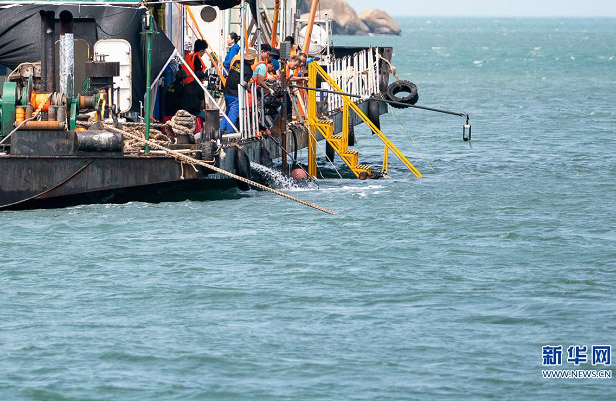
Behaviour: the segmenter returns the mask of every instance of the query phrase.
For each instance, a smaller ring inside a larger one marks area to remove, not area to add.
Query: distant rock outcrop
[[[379,34],[398,35],[401,33],[401,29],[398,23],[389,16],[385,11],[378,9],[371,9],[361,12],[358,17],[369,27],[371,33]]]
[[[399,25],[384,11],[376,9],[367,10],[358,15],[352,7],[348,4],[346,0],[320,0],[319,8],[317,11],[317,19],[331,18],[333,21],[333,34],[360,35],[366,35],[370,33],[381,34],[399,34],[401,31]],[[301,12],[305,13],[301,15],[301,19],[308,19],[310,8],[312,1],[308,0],[302,3]]]

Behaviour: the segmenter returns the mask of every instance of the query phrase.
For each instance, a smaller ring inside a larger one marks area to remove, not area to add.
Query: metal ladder
[[[352,110],[371,130],[384,144],[383,169],[386,173],[388,168],[388,155],[390,151],[418,178],[422,177],[421,173],[417,170],[395,146],[370,120],[349,97],[341,94],[342,91],[333,79],[315,61],[309,64],[309,87],[315,89],[318,76],[343,98],[343,123],[342,136],[334,135],[333,122],[328,119],[318,119],[316,109],[316,91],[311,89],[308,94],[308,118],[306,122],[311,133],[309,137],[309,165],[308,173],[316,177],[316,147],[317,133],[321,134],[355,175],[358,179],[362,173],[371,174],[371,166],[364,164],[359,164],[359,156],[357,151],[348,151],[349,125],[349,114]]]

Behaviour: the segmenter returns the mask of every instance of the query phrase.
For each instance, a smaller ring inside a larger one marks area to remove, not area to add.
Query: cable
[[[104,30],[95,19],[95,23],[98,29],[99,29],[105,34],[109,36],[114,37],[119,35],[131,26],[131,24],[135,17],[138,13],[140,9],[141,8],[136,8],[134,14],[124,28],[123,28],[118,32],[114,34],[109,33]],[[121,14],[119,13],[118,13],[114,15]]]
[[[434,169],[427,158],[418,145],[417,145],[409,131],[404,126],[398,119],[392,108],[391,111],[393,117],[396,122],[399,126],[405,132],[424,159],[431,170],[434,171]],[[383,94],[379,94],[380,97],[383,98]]]

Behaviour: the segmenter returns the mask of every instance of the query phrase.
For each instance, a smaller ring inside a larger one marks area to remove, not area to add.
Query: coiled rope
[[[246,183],[252,186],[275,194],[294,201],[301,204],[331,215],[338,214],[335,212],[327,209],[284,193],[261,184],[229,172],[223,169],[186,155],[180,152],[170,149],[150,140],[147,140],[131,133],[121,130],[107,124],[104,124],[105,129],[114,132],[119,133],[135,141],[138,141],[144,144],[147,144],[154,149],[162,150],[168,155],[182,163],[190,164],[194,169],[196,164],[202,166],[229,177]]]

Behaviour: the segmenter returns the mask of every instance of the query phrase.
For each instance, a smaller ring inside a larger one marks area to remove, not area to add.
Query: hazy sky
[[[433,15],[462,15],[493,16],[616,16],[616,0],[426,0],[347,0],[358,12],[371,8],[382,8],[392,15],[414,15],[418,16]]]

